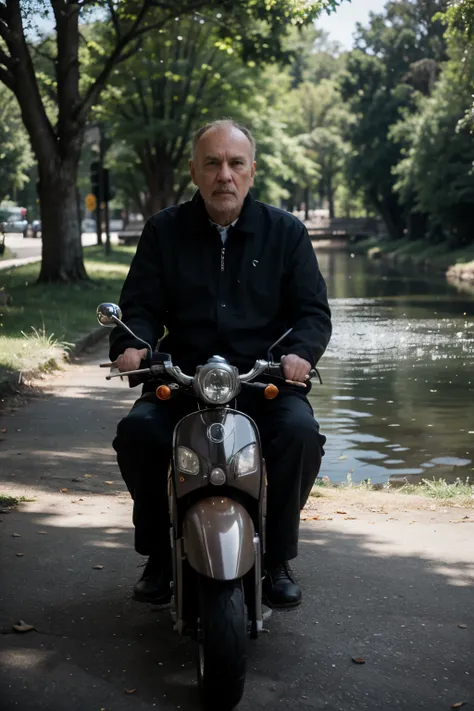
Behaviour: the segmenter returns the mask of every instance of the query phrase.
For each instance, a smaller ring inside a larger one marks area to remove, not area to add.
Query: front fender
[[[252,520],[243,506],[230,498],[216,496],[203,499],[191,507],[184,516],[183,527],[184,546],[188,561],[192,568],[204,576],[218,580],[231,580],[242,577],[251,569],[255,561],[254,537],[255,531]]]

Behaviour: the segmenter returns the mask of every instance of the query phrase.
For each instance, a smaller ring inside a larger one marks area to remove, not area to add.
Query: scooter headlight
[[[176,458],[178,470],[191,475],[195,475],[199,474],[200,468],[199,458],[195,452],[186,447],[180,445],[177,447]]]
[[[235,454],[233,458],[233,470],[236,476],[243,476],[255,473],[258,467],[258,452],[256,443],[248,445]]]
[[[238,386],[236,375],[230,367],[219,367],[206,368],[202,370],[198,378],[198,385],[202,399],[211,404],[226,404],[235,397]]]

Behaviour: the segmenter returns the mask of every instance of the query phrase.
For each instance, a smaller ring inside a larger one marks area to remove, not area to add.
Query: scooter
[[[257,378],[263,374],[283,379],[279,364],[273,362],[271,352],[293,329],[289,329],[269,350],[267,360],[258,360],[249,372],[242,374],[224,358],[215,355],[196,369],[194,376],[185,374],[173,363],[169,354],[154,352],[149,344],[143,341],[149,351],[147,366],[136,370],[106,375],[107,380],[117,377],[150,378],[157,384],[156,397],[163,402],[181,391],[192,395],[196,401],[196,411],[184,417],[175,427],[168,479],[170,529],[173,563],[173,595],[171,610],[174,628],[180,635],[191,634],[197,641],[197,672],[200,695],[206,708],[231,711],[242,698],[245,683],[247,638],[256,639],[264,630],[264,623],[272,612],[262,604],[263,558],[265,551],[266,474],[258,430],[254,421],[235,407],[236,399],[243,388],[252,388],[268,399],[278,397],[278,385],[257,382]],[[123,322],[120,308],[116,304],[104,303],[97,308],[98,322],[105,327],[119,325],[140,341]],[[313,370],[309,377],[320,374]]]

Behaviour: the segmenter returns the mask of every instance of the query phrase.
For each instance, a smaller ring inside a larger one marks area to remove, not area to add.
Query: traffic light
[[[97,199],[99,203],[100,201],[101,195],[99,194],[103,191],[100,190],[100,162],[96,161],[90,164],[92,165],[90,167],[91,191]]]
[[[104,201],[108,202],[112,200],[115,195],[115,191],[114,187],[112,183],[111,177],[108,169],[103,169],[103,196]]]
[[[95,196],[99,203],[104,202],[108,202],[113,199],[115,192],[108,169],[102,169],[102,184],[100,184],[100,163],[96,161],[90,165],[91,191]]]

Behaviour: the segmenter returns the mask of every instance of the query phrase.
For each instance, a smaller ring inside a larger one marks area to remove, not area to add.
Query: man
[[[155,346],[167,325],[166,351],[183,371],[191,374],[213,354],[225,357],[242,372],[247,371],[291,325],[294,330],[275,351],[287,382],[276,399],[271,401],[246,393],[239,395],[238,407],[253,417],[259,426],[268,474],[267,534],[265,601],[273,607],[293,607],[301,603],[302,593],[293,578],[287,561],[297,556],[299,517],[319,470],[324,440],[306,396],[308,373],[323,354],[332,332],[325,284],[304,225],[289,213],[255,201],[249,192],[255,176],[255,141],[248,130],[227,119],[204,126],[194,137],[190,172],[198,191],[191,201],[166,209],[148,219],[121,293],[120,303],[124,322],[141,338]],[[162,605],[170,600],[171,563],[166,485],[173,427],[193,406],[186,397],[163,402],[156,400],[153,387],[145,385],[143,394],[126,417],[119,423],[114,443],[121,472],[134,501],[135,549],[149,558],[145,570],[134,589],[134,599]],[[122,372],[137,369],[148,350],[117,327],[111,334],[110,358]]]

